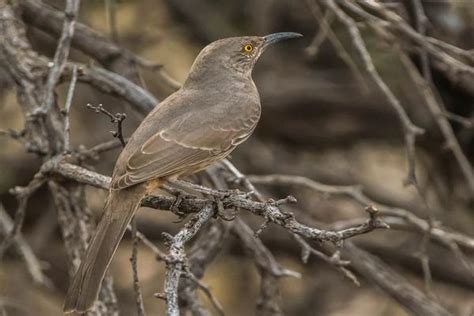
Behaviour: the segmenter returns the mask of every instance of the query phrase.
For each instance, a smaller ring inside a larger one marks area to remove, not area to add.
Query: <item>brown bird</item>
[[[104,275],[131,219],[138,208],[144,195],[158,188],[164,180],[192,174],[227,156],[235,147],[246,140],[254,130],[260,117],[261,109],[259,94],[251,76],[252,69],[259,57],[268,46],[279,41],[303,36],[297,33],[283,32],[262,37],[254,36],[228,38],[215,41],[204,48],[197,57],[183,86],[151,111],[133,134],[117,160],[112,177],[111,185],[102,217],[92,240],[68,291],[64,307],[65,312],[84,312],[90,309],[97,298]]]

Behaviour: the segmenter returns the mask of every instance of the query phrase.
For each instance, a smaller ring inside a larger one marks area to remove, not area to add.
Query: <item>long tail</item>
[[[137,185],[133,187],[117,191],[110,191],[107,201],[105,205],[103,215],[99,223],[95,234],[88,248],[79,268],[74,277],[67,294],[64,306],[64,312],[68,313],[73,311],[84,312],[90,309],[97,298],[106,271],[132,217],[139,206],[139,203],[146,190],[143,185]]]

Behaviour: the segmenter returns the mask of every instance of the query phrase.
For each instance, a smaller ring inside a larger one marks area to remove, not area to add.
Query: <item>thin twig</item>
[[[70,122],[69,115],[72,104],[73,94],[74,94],[77,78],[77,66],[74,66],[73,69],[72,77],[68,91],[65,105],[64,110],[63,109],[62,113],[64,116],[64,151],[69,153],[70,149]]]
[[[327,262],[335,266],[350,280],[357,285],[360,285],[355,275],[343,266],[348,263],[337,259],[338,257],[336,252],[333,256],[329,257],[313,248],[299,235],[292,233],[293,236],[297,242],[301,245],[302,249],[302,261],[305,263],[308,258],[310,253],[315,255]],[[245,176],[227,160],[224,160],[223,163],[228,169],[232,173],[242,181],[245,185],[246,189],[259,193],[259,196],[263,198],[263,197],[252,183],[252,180],[247,176]]]
[[[158,72],[161,78],[167,85],[175,90],[177,90],[181,88],[181,83],[170,75],[166,70],[164,66],[160,63],[153,62],[145,59],[141,56],[135,55],[133,58],[137,65],[143,68],[152,70],[153,71]]]
[[[339,251],[336,251],[331,257],[322,252],[314,248],[310,245],[301,237],[299,235],[293,234],[293,236],[300,245],[302,249],[301,259],[306,264],[308,260],[311,253],[312,254],[326,262],[331,265],[336,267],[340,272],[357,286],[360,286],[360,283],[355,275],[351,271],[346,268],[346,266],[350,265],[350,261],[345,260],[341,260]]]
[[[145,312],[142,294],[138,276],[137,262],[138,260],[138,241],[139,239],[137,235],[136,219],[133,218],[131,223],[132,231],[131,229],[132,235],[132,254],[130,260],[132,268],[133,280],[133,284],[135,295],[135,301],[137,309],[137,315],[142,316],[146,315]]]
[[[192,280],[204,293],[208,298],[220,316],[224,316],[225,314],[222,306],[215,296],[212,293],[209,287],[203,283],[193,274],[192,274],[190,270],[186,267],[185,270],[185,274],[184,276]]]
[[[80,0],[67,0],[66,5],[62,33],[52,62],[51,63],[51,69],[49,73],[45,89],[45,92],[43,104],[32,114],[46,114],[53,105],[54,97],[54,90],[66,64],[69,54],[70,47],[75,28],[75,24],[79,8]]]
[[[11,246],[15,239],[21,231],[26,213],[26,209],[30,196],[34,193],[44,184],[45,180],[41,172],[38,172],[26,187],[16,187],[10,190],[10,193],[14,195],[18,202],[18,206],[15,214],[13,226],[10,231],[6,235],[3,241],[0,245],[0,258],[2,258],[6,250]]]
[[[453,113],[446,111],[438,115],[440,115],[445,117],[449,120],[460,124],[465,128],[469,129],[474,127],[474,117],[467,118],[463,116]]]
[[[331,10],[327,10],[324,16],[318,6],[317,1],[309,0],[305,0],[310,9],[313,15],[318,22],[321,30],[315,38],[308,49],[309,53],[313,54],[312,57],[316,56],[317,50],[318,45],[319,47],[318,41],[323,40],[323,36],[327,33],[327,37],[339,56],[349,68],[355,77],[357,81],[364,87],[364,91],[368,92],[369,88],[362,75],[360,71],[358,66],[356,65],[344,46],[341,42],[336,34],[332,29],[330,23],[335,17],[335,13]]]
[[[105,5],[106,19],[112,41],[118,44],[119,43],[119,39],[117,27],[116,16],[116,6],[117,4],[115,0],[105,0]]]
[[[24,260],[28,271],[34,283],[42,285],[51,286],[51,281],[44,275],[41,262],[36,256],[30,246],[27,242],[23,237],[20,232],[13,241],[13,243],[17,251]],[[3,236],[12,230],[14,224],[12,220],[5,210],[2,203],[0,203],[0,234]]]
[[[406,55],[402,54],[400,56],[401,60],[404,64],[408,74],[418,88],[425,100],[425,103],[429,111],[435,120],[446,141],[448,149],[450,149],[454,156],[470,189],[471,193],[474,193],[474,171],[469,161],[463,151],[454,133],[453,129],[444,115],[445,112],[441,97],[437,95],[435,91],[417,72],[413,64]]]
[[[414,9],[415,27],[418,33],[426,37],[426,32],[428,21],[423,5],[422,0],[412,0],[412,4]],[[428,83],[432,83],[432,76],[431,74],[429,56],[425,46],[420,49],[420,60],[422,72],[423,76]]]
[[[357,56],[363,64],[366,72],[384,95],[389,103],[396,112],[402,124],[406,147],[408,166],[408,172],[406,180],[406,184],[416,184],[417,182],[415,170],[415,140],[416,136],[422,134],[424,130],[413,124],[411,120],[397,98],[384,81],[377,71],[368,51],[355,21],[342,10],[339,7],[333,0],[329,0],[321,3],[330,10],[334,12],[339,21],[346,27],[350,35],[350,38],[357,54]]]
[[[111,132],[113,136],[113,137],[118,138],[118,139],[124,148],[126,144],[124,137],[123,138],[122,126],[123,121],[127,118],[125,113],[119,113],[113,114],[108,111],[104,108],[102,104],[95,106],[87,103],[86,107],[98,113],[102,113],[109,117],[111,121],[111,123],[113,123],[117,124],[117,131],[113,131]]]
[[[334,19],[334,14],[330,11],[324,13],[322,17],[318,15],[319,30],[314,37],[309,46],[306,47],[305,51],[307,55],[313,58],[316,58],[320,50],[321,46],[326,39],[330,30],[331,30],[330,26]],[[320,14],[319,9],[318,10],[318,14]]]

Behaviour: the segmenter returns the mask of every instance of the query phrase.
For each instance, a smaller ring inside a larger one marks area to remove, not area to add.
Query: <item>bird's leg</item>
[[[186,198],[186,195],[179,191],[178,192],[176,196],[175,194],[175,199],[170,208],[170,211],[177,215],[179,218],[178,222],[180,222],[186,218],[187,214],[184,212],[180,211],[179,207],[183,200],[184,199]]]

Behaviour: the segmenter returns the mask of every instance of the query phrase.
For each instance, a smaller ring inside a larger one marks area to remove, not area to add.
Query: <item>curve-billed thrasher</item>
[[[283,32],[261,37],[253,36],[222,39],[209,44],[198,55],[182,88],[171,95],[149,113],[134,133],[117,160],[113,173],[111,186],[102,217],[99,223],[95,234],[68,291],[64,308],[65,312],[79,311],[83,312],[91,308],[98,295],[102,280],[121,239],[143,196],[157,188],[164,179],[174,179],[178,177],[192,174],[227,156],[236,146],[246,140],[252,133],[260,117],[261,108],[258,91],[251,77],[252,70],[258,58],[269,45],[279,41],[303,36],[297,33]]]

